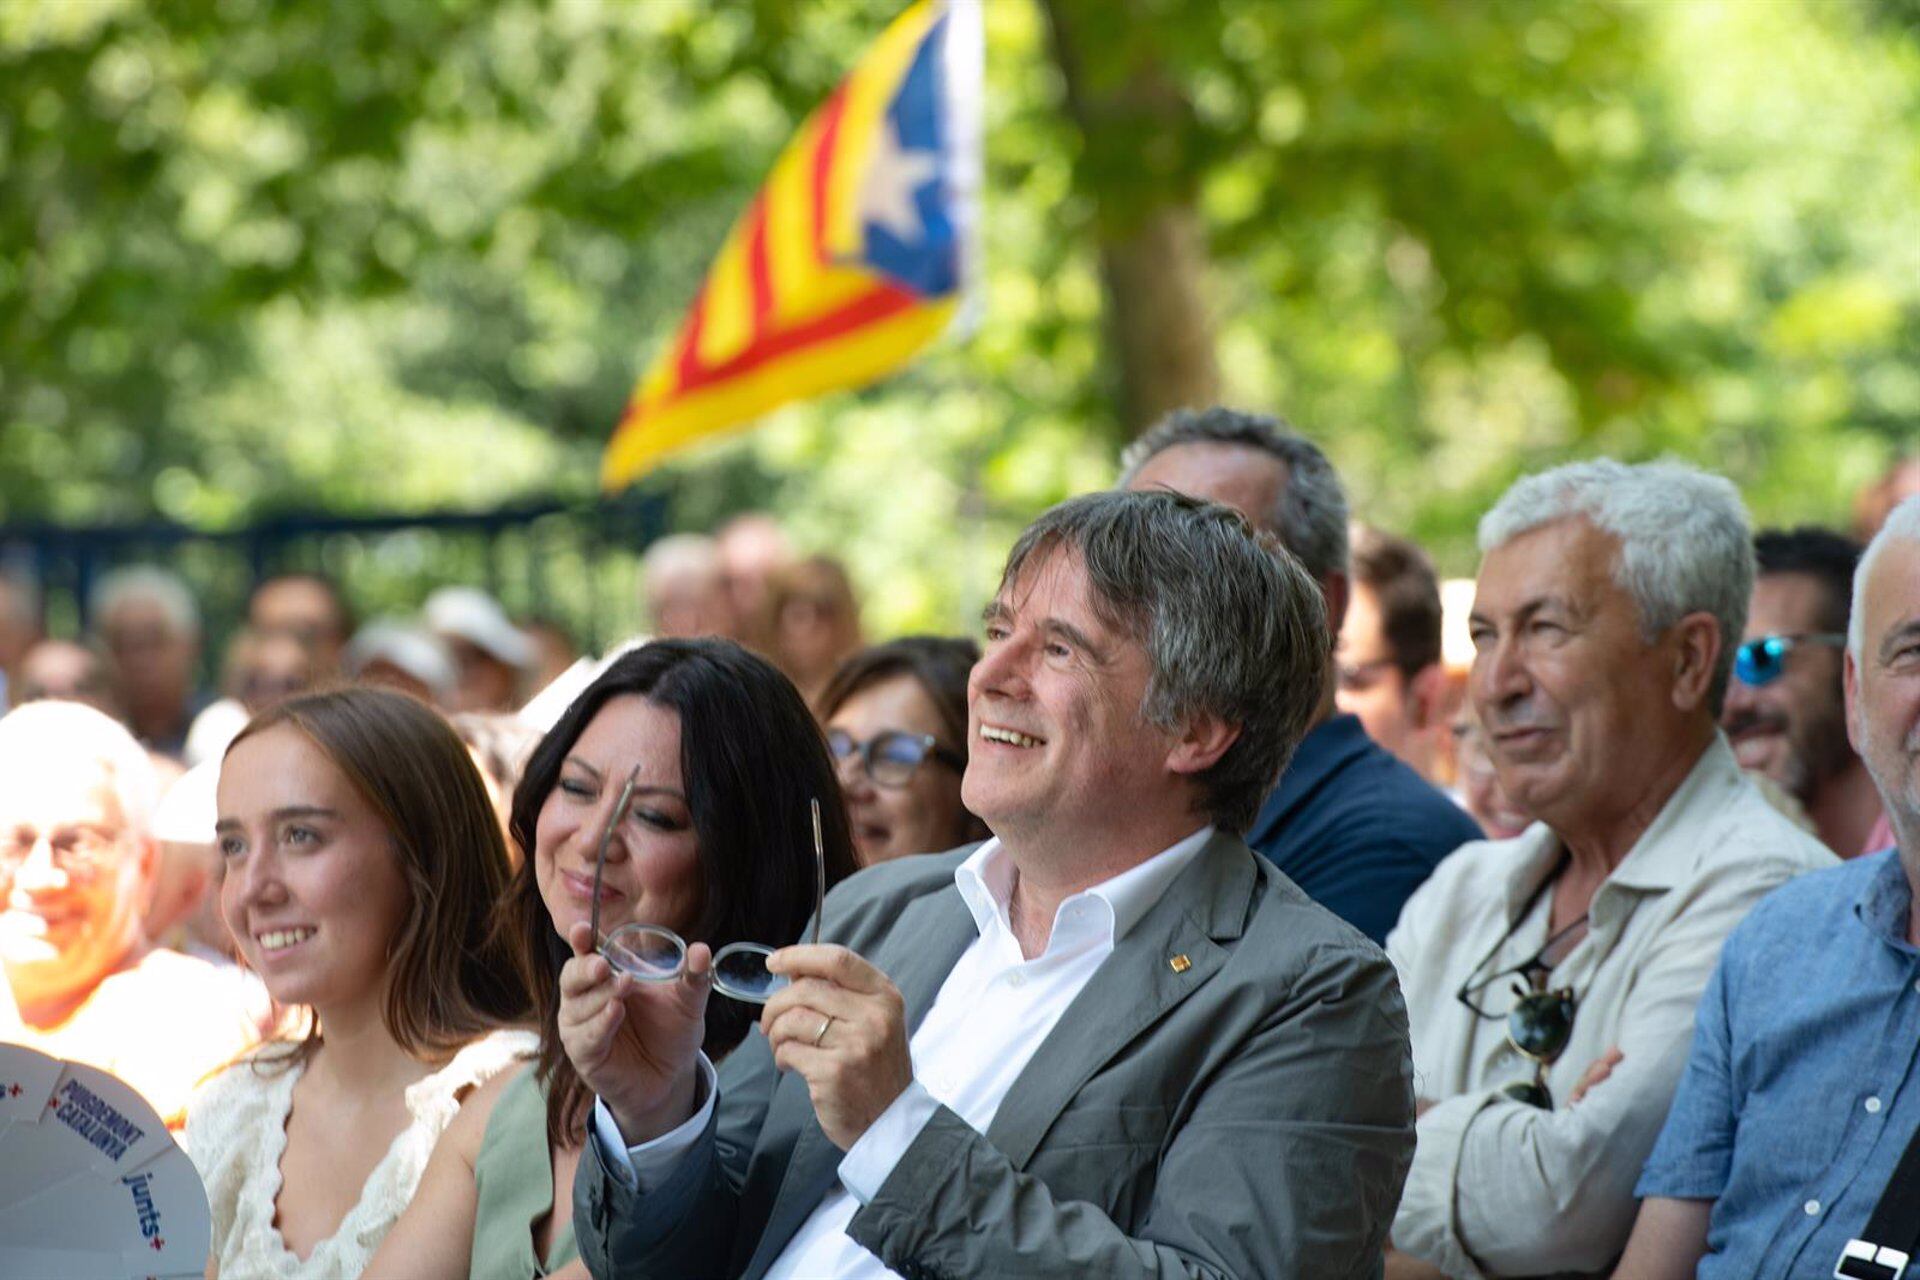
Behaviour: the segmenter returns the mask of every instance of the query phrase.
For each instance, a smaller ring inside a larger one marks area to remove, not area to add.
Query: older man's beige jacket
[[[1502,1097],[1500,1087],[1532,1076],[1532,1064],[1509,1047],[1505,1020],[1477,1016],[1455,996],[1470,978],[1510,969],[1538,953],[1548,937],[1549,894],[1541,895],[1503,945],[1495,946],[1563,856],[1561,842],[1543,822],[1511,840],[1468,844],[1449,857],[1408,903],[1387,944],[1408,1001],[1417,1095],[1438,1102],[1418,1121],[1416,1156],[1392,1232],[1395,1245],[1460,1278],[1605,1274],[1624,1246],[1637,1208],[1632,1189],[1666,1115],[1688,1053],[1696,1006],[1727,934],[1762,896],[1792,876],[1836,862],[1830,851],[1779,814],[1741,772],[1724,737],[1717,735],[1681,786],[1591,901],[1589,933],[1551,973],[1552,987],[1571,987],[1578,1001],[1570,1044],[1547,1075],[1556,1108],[1546,1112]],[[1615,1046],[1625,1057],[1609,1078],[1571,1107],[1566,1100],[1591,1063]],[[1508,977],[1475,996],[1482,1009],[1501,1014],[1514,1002]]]

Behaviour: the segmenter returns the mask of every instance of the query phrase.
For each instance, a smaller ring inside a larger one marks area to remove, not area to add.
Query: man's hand
[[[705,1010],[711,983],[711,951],[703,942],[690,945],[683,975],[670,982],[641,982],[615,971],[606,959],[591,948],[591,926],[580,921],[568,933],[574,955],[561,970],[558,1030],[562,1045],[583,1082],[605,1102],[630,1147],[666,1134],[693,1116],[698,1089],[697,1055],[705,1034]]]
[[[834,945],[797,945],[773,953],[767,968],[792,980],[766,1004],[760,1023],[779,1069],[796,1071],[807,1083],[816,1115],[825,1135],[844,1152],[852,1146],[913,1080],[902,996],[885,974],[846,948]]]
[[[1609,1077],[1613,1068],[1623,1060],[1623,1054],[1617,1046],[1608,1049],[1588,1067],[1570,1094],[1568,1100],[1569,1107],[1578,1104],[1590,1090]]]

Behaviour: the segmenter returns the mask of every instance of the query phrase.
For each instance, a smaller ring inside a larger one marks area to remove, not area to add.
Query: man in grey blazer
[[[574,1189],[575,1232],[596,1277],[1049,1276],[1374,1277],[1412,1153],[1413,1106],[1406,1019],[1393,973],[1378,949],[1305,896],[1239,839],[1320,703],[1330,642],[1318,590],[1296,562],[1228,509],[1167,493],[1099,493],[1062,503],[1025,532],[1010,555],[969,690],[971,753],[963,794],[996,837],[973,849],[880,864],[843,883],[828,900],[823,944],[781,950],[772,966],[792,980],[717,1074],[696,1051],[709,980],[707,949],[696,945],[680,982],[635,985],[584,946],[562,975],[561,1039],[599,1102]]]

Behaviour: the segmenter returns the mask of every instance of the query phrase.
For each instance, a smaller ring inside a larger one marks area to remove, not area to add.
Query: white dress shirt
[[[975,1129],[985,1133],[1011,1086],[1068,1007],[1127,932],[1146,914],[1215,833],[1209,825],[1126,872],[1061,901],[1044,952],[1028,961],[1011,929],[1008,912],[1017,872],[997,839],[989,840],[955,870],[955,883],[980,933],[959,958],[909,1042],[915,1079],[848,1151],[839,1166],[840,1184],[830,1191],[773,1263],[767,1280],[885,1277],[892,1273],[844,1232],[857,1210],[873,1198],[920,1131],[942,1103]],[[703,1130],[717,1099],[710,1067],[702,1064],[706,1101],[686,1124],[653,1142],[627,1149],[603,1104],[595,1104],[595,1128],[604,1161],[617,1178],[631,1174],[642,1190],[657,1185]]]

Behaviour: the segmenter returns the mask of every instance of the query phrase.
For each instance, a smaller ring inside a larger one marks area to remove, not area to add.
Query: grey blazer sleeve
[[[689,1277],[718,1275],[735,1251],[740,1196],[754,1144],[765,1115],[776,1074],[765,1041],[756,1028],[722,1065],[719,1078],[719,1100],[708,1126],[666,1182],[642,1196],[607,1169],[597,1141],[590,1132],[573,1185],[575,1231],[581,1257],[596,1280],[637,1280],[642,1277]]]
[[[1170,1140],[1141,1227],[1130,1237],[1092,1204],[1057,1199],[1039,1177],[1016,1169],[996,1147],[944,1107],[922,1131],[873,1200],[855,1215],[847,1232],[891,1268],[908,1277],[1194,1277],[1275,1280],[1376,1277],[1411,1154],[1413,1105],[1405,1013],[1391,967],[1376,949],[1337,944],[1321,947],[1291,1000],[1224,1064]],[[1101,1161],[1098,1145],[1073,1150],[1069,1158]]]

